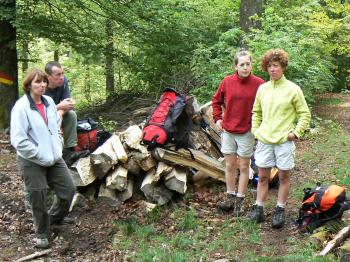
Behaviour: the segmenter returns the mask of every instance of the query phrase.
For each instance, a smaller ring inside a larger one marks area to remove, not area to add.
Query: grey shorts
[[[241,157],[245,158],[249,158],[253,155],[254,141],[254,137],[250,131],[246,133],[242,134],[234,134],[224,131],[221,134],[221,152],[224,154],[236,154]]]
[[[260,141],[258,141],[255,152],[254,156],[255,158],[255,162],[258,167],[265,168],[276,167],[281,170],[290,170],[294,168],[295,164],[295,145],[293,141],[288,141],[284,143],[280,144],[265,144]]]

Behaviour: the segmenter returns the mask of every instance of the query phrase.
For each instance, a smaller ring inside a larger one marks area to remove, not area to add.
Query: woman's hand
[[[297,138],[294,133],[293,134],[292,132],[288,134],[288,139],[287,137],[288,141],[295,141]]]
[[[221,132],[223,130],[222,125],[222,120],[218,120],[216,123],[216,125]]]

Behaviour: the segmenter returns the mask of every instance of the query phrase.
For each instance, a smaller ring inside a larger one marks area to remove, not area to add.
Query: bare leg
[[[289,194],[290,186],[290,177],[291,171],[289,170],[279,170],[279,179],[280,183],[278,193],[278,201],[280,204],[284,204],[288,201],[287,200]]]
[[[259,175],[257,191],[257,202],[262,203],[264,203],[266,199],[268,191],[269,185],[269,178],[271,170],[271,168],[259,168]]]
[[[226,167],[225,174],[226,182],[226,186],[227,192],[235,192],[236,181],[237,171],[237,166],[236,162],[237,156],[236,154],[231,155],[227,155],[225,154]]]
[[[247,187],[249,179],[249,170],[250,158],[240,158],[240,172],[238,188],[238,194],[243,195],[245,194]]]

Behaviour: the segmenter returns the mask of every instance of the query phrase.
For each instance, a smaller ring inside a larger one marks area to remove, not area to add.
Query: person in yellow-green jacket
[[[285,78],[284,73],[288,65],[288,53],[281,49],[271,49],[264,54],[261,61],[261,68],[269,74],[270,80],[259,87],[253,107],[252,132],[255,137],[258,141],[256,146],[255,157],[256,164],[259,168],[259,175],[257,193],[257,199],[252,212],[249,217],[252,221],[259,223],[264,221],[264,203],[268,193],[268,187],[270,172],[272,167],[277,167],[280,183],[278,193],[278,198],[276,208],[272,220],[272,228],[282,228],[285,222],[285,209],[290,187],[290,179],[291,171],[295,165],[295,146],[294,141],[300,137],[309,126],[311,115],[302,91],[300,87]]]

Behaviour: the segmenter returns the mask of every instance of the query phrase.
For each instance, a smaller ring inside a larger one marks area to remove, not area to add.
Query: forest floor
[[[92,201],[72,212],[71,216],[77,218],[74,225],[57,226],[52,228],[51,251],[48,256],[34,261],[212,261],[223,259],[227,261],[336,261],[336,255],[330,255],[322,260],[313,255],[320,250],[309,243],[308,237],[299,233],[294,223],[300,206],[304,187],[315,185],[316,181],[349,185],[350,169],[349,157],[350,153],[350,94],[327,94],[319,97],[317,104],[312,110],[316,116],[312,124],[316,127],[304,139],[297,142],[297,166],[292,175],[292,188],[288,203],[287,222],[283,229],[275,230],[271,229],[271,219],[276,199],[277,188],[270,188],[266,209],[267,220],[258,225],[247,222],[244,218],[235,218],[231,215],[219,212],[216,207],[224,195],[225,184],[214,181],[197,189],[190,183],[187,193],[169,205],[157,208],[147,214],[140,195],[120,206],[113,207],[103,202]],[[12,261],[38,251],[33,245],[34,233],[30,214],[26,213],[23,204],[22,181],[17,172],[15,150],[4,142],[10,139],[3,133],[0,137],[1,142],[0,161],[0,261]],[[245,205],[248,211],[255,198],[256,190],[250,184]],[[112,114],[118,110],[114,108],[108,111]]]

